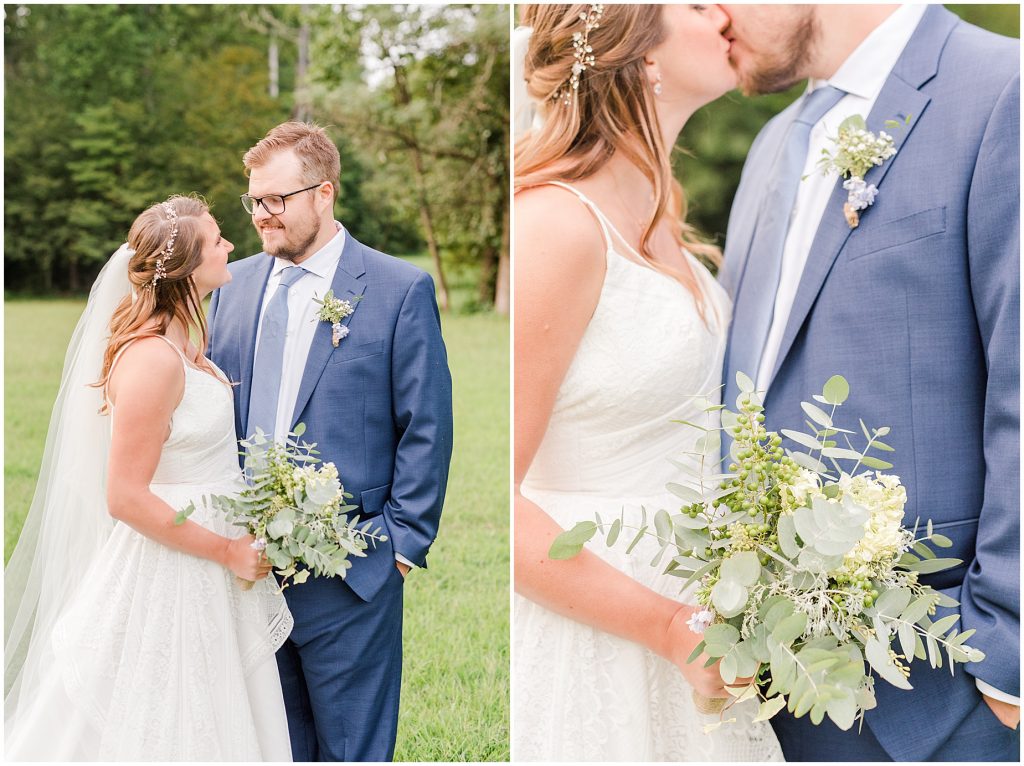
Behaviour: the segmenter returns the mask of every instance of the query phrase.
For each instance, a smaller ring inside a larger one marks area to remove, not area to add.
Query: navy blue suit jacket
[[[330,324],[320,321],[311,346],[291,422],[307,425],[303,440],[317,443],[321,459],[334,462],[361,519],[371,518],[390,539],[367,551],[369,557],[355,559],[345,581],[359,597],[369,602],[380,589],[395,566],[395,551],[422,568],[438,529],[452,450],[452,388],[432,279],[427,273],[401,260],[365,247],[348,232],[332,286],[336,298],[357,299],[354,313],[343,322],[350,331],[336,349],[332,345]],[[262,252],[229,265],[234,280],[214,293],[209,313],[209,356],[237,385],[234,390],[236,431],[240,438],[248,434],[247,422],[257,326],[265,287],[274,259]]]
[[[909,126],[891,131],[899,153],[865,177],[880,190],[874,205],[861,213],[860,227],[850,230],[842,211],[846,193],[837,182],[809,252],[765,401],[768,428],[794,427],[804,421],[800,404],[837,373],[849,379],[852,394],[842,409],[873,427],[892,426],[887,442],[897,451],[886,454],[908,489],[905,523],[928,519],[955,544],[941,554],[963,559],[963,565],[925,579],[961,601],[962,628],[978,630],[969,643],[987,653],[984,662],[932,671],[925,660],[912,663],[913,693],[876,682],[878,706],[865,720],[884,749],[897,761],[933,758],[980,701],[974,677],[1019,697],[1019,345],[1019,43],[970,26],[940,6],[930,6],[886,83],[867,121],[869,130],[883,130],[886,120],[911,118]],[[760,286],[743,283],[746,260],[757,256],[752,210],[795,111],[792,107],[774,118],[757,137],[744,169],[729,225],[723,281],[738,303]],[[748,330],[733,326],[731,336]]]

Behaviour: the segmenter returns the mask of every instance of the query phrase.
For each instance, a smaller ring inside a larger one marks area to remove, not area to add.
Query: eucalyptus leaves
[[[947,663],[980,662],[985,656],[965,643],[975,631],[957,632],[955,613],[933,620],[937,607],[956,607],[958,602],[919,582],[919,576],[959,565],[959,559],[937,557],[931,547],[950,547],[953,543],[927,526],[902,527],[906,493],[897,476],[880,473],[893,465],[870,453],[893,451],[882,440],[889,428],[871,429],[859,422],[866,444],[860,451],[853,447],[854,432],[834,424],[835,414],[850,392],[842,376],[831,377],[813,403],[802,402],[808,431],[782,430],[782,434],[807,451],[784,450],[781,436],[765,428],[762,402],[748,376],[738,373],[737,413],[715,404],[705,407],[706,424],[683,423],[704,433],[697,447],[700,466],[685,483],[667,487],[681,499],[679,512],[657,511],[650,529],[645,511],[629,549],[646,535],[656,536],[662,546],[652,565],[664,563],[666,573],[693,587],[698,608],[690,627],[703,637],[688,661],[707,655],[709,664],[719,660],[721,676],[730,685],[740,678],[753,678],[751,684],[734,689],[734,702],[757,697],[762,701],[757,720],[767,720],[786,706],[797,718],[807,714],[816,725],[827,715],[839,728],[849,729],[864,711],[875,707],[873,672],[892,685],[909,690],[910,661],[925,658],[935,668]],[[609,546],[616,543],[624,529],[621,517],[608,524],[599,518],[581,523],[557,537],[548,554],[553,558],[570,558],[601,530]],[[722,430],[733,436],[728,473],[709,473],[705,467],[718,464]],[[854,466],[845,472],[838,461],[851,461]]]
[[[386,541],[386,537],[368,521],[360,526],[358,516],[346,517],[357,506],[344,504],[344,500],[351,497],[340,484],[337,470],[333,463],[319,464],[315,443],[298,442],[306,428],[301,422],[283,443],[272,441],[259,429],[249,439],[240,441],[245,460],[243,469],[250,486],[237,495],[225,496],[214,495],[203,499],[207,506],[224,513],[229,520],[257,538],[254,547],[261,548],[276,570],[284,587],[305,582],[310,575],[344,577],[352,564],[348,556],[363,557],[369,541]],[[182,523],[196,508],[191,504],[177,514],[176,523]]]

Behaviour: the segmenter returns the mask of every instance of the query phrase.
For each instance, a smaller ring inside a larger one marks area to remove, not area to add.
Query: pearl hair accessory
[[[588,12],[580,12],[579,18],[584,24],[583,32],[575,32],[573,36],[574,62],[569,80],[553,94],[552,98],[559,100],[568,107],[572,104],[572,97],[578,90],[582,73],[595,65],[596,61],[592,48],[589,43],[589,33],[600,26],[600,20],[603,15],[604,9],[604,4],[591,4]]]
[[[166,271],[164,265],[165,259],[169,259],[173,254],[175,242],[179,230],[178,225],[178,214],[171,202],[163,202],[161,206],[171,224],[171,230],[170,235],[165,246],[158,256],[156,261],[154,277],[148,286],[155,289],[159,280],[166,277]]]

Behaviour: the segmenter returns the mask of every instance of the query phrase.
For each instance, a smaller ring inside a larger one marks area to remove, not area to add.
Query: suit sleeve
[[[446,487],[452,450],[453,433],[452,412],[452,386],[432,279],[425,272],[414,282],[406,295],[397,320],[392,350],[392,384],[393,417],[400,434],[397,447],[390,499],[385,505],[384,511],[394,551],[416,566],[425,566],[427,552],[437,533]]]
[[[1019,611],[1020,478],[1019,471],[1019,269],[1020,247],[1019,224],[1019,73],[1007,84],[988,120],[974,173],[968,203],[967,243],[972,293],[987,366],[987,384],[984,414],[984,447],[985,467],[983,505],[980,514],[975,554],[961,591],[962,628],[978,630],[969,643],[987,653],[984,662],[967,664],[966,671],[976,679],[1009,695],[1019,697],[1020,616]]]

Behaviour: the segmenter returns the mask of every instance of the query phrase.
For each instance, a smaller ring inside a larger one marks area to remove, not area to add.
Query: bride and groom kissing
[[[1018,43],[972,27],[941,6],[631,5],[520,5],[525,34],[521,79],[538,115],[515,147],[515,540],[513,758],[517,760],[1016,760],[1019,753],[1019,55]],[[781,711],[768,722],[754,720],[757,704],[731,707],[732,722],[705,734],[707,722],[690,701],[692,689],[710,697],[727,695],[716,666],[686,660],[702,637],[688,627],[695,610],[680,596],[677,581],[648,564],[658,545],[628,555],[597,543],[564,562],[547,556],[556,535],[597,514],[639,527],[643,510],[678,509],[679,501],[667,488],[697,449],[677,424],[703,414],[693,397],[725,384],[722,402],[733,407],[737,370],[749,373],[763,394],[767,428],[802,420],[801,400],[837,372],[850,381],[851,404],[865,422],[890,424],[894,468],[908,489],[907,520],[928,519],[955,541],[949,555],[965,563],[925,580],[960,603],[961,622],[988,657],[955,672],[914,662],[909,693],[877,681],[877,706],[848,731]],[[694,111],[737,86],[749,94],[781,91],[805,79],[807,92],[763,128],[750,149],[730,214],[724,257],[686,222],[683,189],[672,176],[668,153]],[[846,181],[818,167],[823,150],[834,154],[838,127],[857,114],[876,138],[889,131],[894,151]],[[719,266],[716,281],[704,264]]]
[[[393,758],[401,687],[403,582],[410,568],[423,566],[438,528],[452,449],[451,381],[432,281],[428,274],[359,243],[333,216],[340,175],[339,151],[320,127],[293,121],[277,126],[244,155],[250,189],[241,198],[263,242],[264,252],[228,265],[231,245],[200,198],[175,196],[139,214],[124,244],[101,271],[71,342],[51,422],[36,495],[6,575],[6,757],[15,760],[165,760],[387,761]],[[271,567],[253,538],[198,502],[206,494],[230,495],[244,489],[236,441],[257,430],[283,438],[301,421],[324,461],[335,463],[361,519],[370,519],[387,534],[355,561],[345,578],[312,577],[281,592],[269,575]],[[338,326],[319,318],[318,303],[329,291],[355,308]],[[195,500],[198,510],[178,525],[176,512]],[[258,582],[248,591],[235,585],[234,576]],[[212,293],[209,316],[204,319],[200,301]]]

